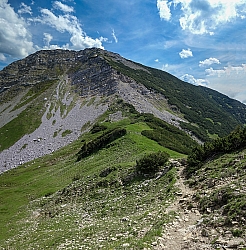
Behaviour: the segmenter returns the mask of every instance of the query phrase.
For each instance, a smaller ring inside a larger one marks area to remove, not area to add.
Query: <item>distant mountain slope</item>
[[[143,66],[145,70],[132,69],[119,62],[111,61],[111,64],[122,73],[131,77],[138,82],[143,84],[148,88],[155,90],[164,95],[167,99],[170,106],[174,111],[182,113],[184,116],[191,124],[187,125],[182,123],[181,127],[189,129],[195,133],[200,139],[204,140],[208,139],[208,135],[216,134],[219,136],[224,136],[230,132],[238,124],[245,124],[246,120],[246,106],[240,102],[232,99],[214,90],[200,86],[195,86],[182,81],[175,77],[163,71]],[[197,131],[196,126],[199,126],[199,132]]]

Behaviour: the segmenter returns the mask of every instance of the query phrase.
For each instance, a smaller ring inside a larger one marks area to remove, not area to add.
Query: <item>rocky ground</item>
[[[184,184],[185,179],[182,173],[184,167],[180,167],[178,173],[179,177],[176,184],[177,188],[181,191],[177,195],[177,200],[167,208],[166,212],[175,211],[177,214],[174,221],[166,225],[164,232],[162,236],[158,238],[158,244],[153,248],[157,250],[166,249],[178,250],[185,249],[199,249],[211,249],[208,244],[202,244],[201,239],[198,240],[199,235],[201,237],[200,230],[199,226],[202,221],[201,215],[196,207],[188,209],[187,204],[191,201],[195,191],[190,188]]]
[[[175,211],[177,214],[174,221],[166,225],[162,236],[157,239],[157,241],[153,245],[153,249],[158,250],[164,249],[181,250],[210,250],[217,249],[221,250],[230,249],[246,249],[246,240],[242,237],[234,237],[232,234],[232,230],[227,230],[222,227],[214,227],[208,226],[204,223],[205,217],[204,215],[200,213],[198,204],[195,200],[197,190],[188,186],[183,172],[184,170],[184,166],[179,168],[178,175],[179,177],[176,184],[180,191],[177,195],[177,200],[167,208],[166,212]],[[213,217],[217,217],[215,213]]]

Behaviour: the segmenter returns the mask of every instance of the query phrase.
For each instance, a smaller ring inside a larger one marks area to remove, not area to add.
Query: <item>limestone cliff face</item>
[[[31,84],[36,84],[41,81],[55,79],[61,74],[62,74],[72,66],[75,65],[79,58],[79,52],[64,50],[56,50],[50,51],[39,51],[21,60],[15,62],[11,64],[5,68],[0,72],[0,88],[9,87],[16,85],[25,86]]]

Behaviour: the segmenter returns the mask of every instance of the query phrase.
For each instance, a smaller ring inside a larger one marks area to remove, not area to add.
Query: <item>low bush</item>
[[[152,140],[156,141],[158,144],[162,146],[183,154],[187,154],[191,153],[191,149],[196,146],[197,146],[197,143],[189,136],[183,131],[182,131],[174,126],[156,117],[155,117],[151,114],[142,114],[142,116],[144,120],[152,130],[142,130],[141,134]]]
[[[161,166],[165,166],[163,165],[168,161],[169,155],[165,152],[159,152],[161,151],[157,152],[146,155],[142,158],[136,162],[136,170],[141,173],[146,174],[153,174],[159,171]]]
[[[234,152],[235,151],[246,147],[246,127],[243,127],[239,126],[227,136],[220,138],[215,139],[207,142],[202,145],[199,145],[194,148],[187,158],[188,167],[186,170],[188,178],[189,177],[193,174],[199,169],[200,169],[203,163],[209,160],[214,158],[217,155]]]
[[[93,134],[101,131],[105,131],[107,128],[108,127],[102,124],[97,124],[99,123],[96,124],[92,127],[91,132]]]

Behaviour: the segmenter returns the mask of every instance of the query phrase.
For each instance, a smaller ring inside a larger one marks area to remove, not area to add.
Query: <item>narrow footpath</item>
[[[208,239],[199,225],[201,224],[202,220],[201,215],[196,207],[192,198],[195,192],[195,191],[185,184],[185,179],[183,173],[184,167],[181,166],[178,170],[178,178],[176,184],[177,188],[180,190],[177,194],[177,199],[167,208],[166,213],[173,211],[177,214],[174,221],[166,225],[166,226],[163,230],[163,235],[158,238],[158,245],[153,248],[156,250],[186,250],[211,250],[213,249],[209,243],[208,245]]]

